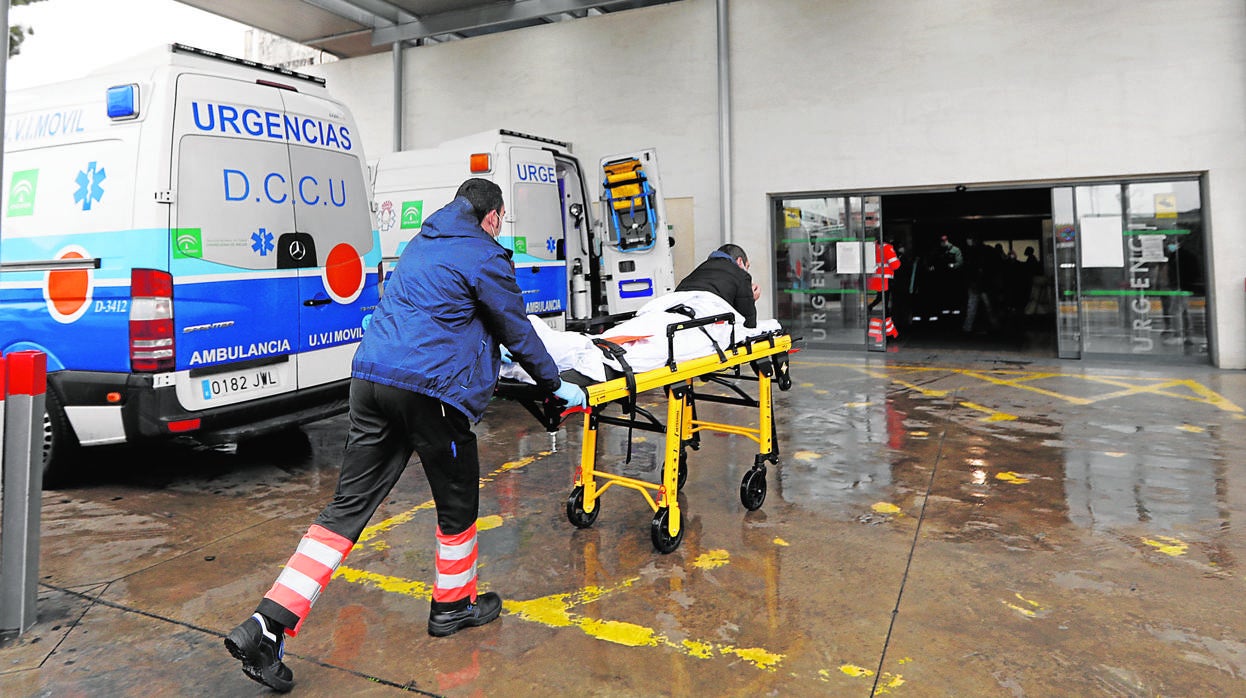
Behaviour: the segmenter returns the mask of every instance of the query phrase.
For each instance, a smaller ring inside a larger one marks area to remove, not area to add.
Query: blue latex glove
[[[554,395],[567,403],[567,409],[587,407],[587,396],[581,387],[573,383],[566,381],[562,381],[560,387],[554,391]]]
[[[513,358],[509,351],[505,346],[499,345],[500,356],[502,363],[507,364],[513,363]]]

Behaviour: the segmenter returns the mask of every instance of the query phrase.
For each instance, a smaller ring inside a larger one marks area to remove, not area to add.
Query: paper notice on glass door
[[[1145,263],[1163,263],[1169,261],[1164,251],[1164,247],[1165,235],[1160,234],[1137,235],[1139,246],[1138,251],[1134,257],[1137,261]]]
[[[1122,220],[1121,216],[1102,216],[1100,217],[1084,217],[1080,219],[1081,237],[1081,267],[1086,268],[1094,267],[1105,268],[1124,268],[1124,252]]]
[[[841,241],[836,243],[836,274],[860,274],[862,271],[861,256],[861,242]]]

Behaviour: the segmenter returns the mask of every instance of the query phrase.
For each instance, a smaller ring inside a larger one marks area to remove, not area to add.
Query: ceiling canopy
[[[672,2],[678,0],[263,0],[177,0],[184,3],[343,58],[365,55],[390,50],[395,42],[416,42],[433,43],[457,40],[492,33]]]

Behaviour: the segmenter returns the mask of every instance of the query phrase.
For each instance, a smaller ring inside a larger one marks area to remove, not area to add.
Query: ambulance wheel
[[[665,554],[672,552],[678,548],[682,540],[684,529],[682,525],[678,534],[671,536],[668,529],[669,517],[669,508],[663,506],[657,510],[651,525],[651,537],[653,545],[658,552]]]
[[[743,506],[750,511],[755,511],[761,507],[765,499],[767,491],[766,473],[762,470],[751,470],[743,477],[740,489],[740,496]]]
[[[42,450],[43,484],[44,488],[55,488],[65,486],[70,479],[72,467],[76,461],[80,447],[77,439],[59,402],[50,388],[45,394],[45,408],[42,423]]]
[[[566,512],[569,522],[578,528],[590,528],[596,520],[601,510],[601,501],[599,497],[596,501],[594,509],[591,513],[584,510],[584,489],[582,485],[574,487],[567,501]]]
[[[683,450],[680,451],[678,470],[677,483],[677,489],[681,491],[687,480],[688,475],[687,456],[687,452]]]

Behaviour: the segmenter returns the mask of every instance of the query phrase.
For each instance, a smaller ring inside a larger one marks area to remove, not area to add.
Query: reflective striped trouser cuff
[[[352,541],[319,525],[312,525],[300,542],[296,551],[264,598],[280,606],[297,618],[297,623],[286,631],[290,636],[296,635],[308,613],[338,567],[353,547]]]
[[[432,601],[442,603],[453,602],[468,598],[474,603],[476,597],[477,577],[477,528],[474,522],[469,528],[460,533],[452,535],[443,534],[439,526],[436,533],[437,543],[435,559],[435,574]]]

